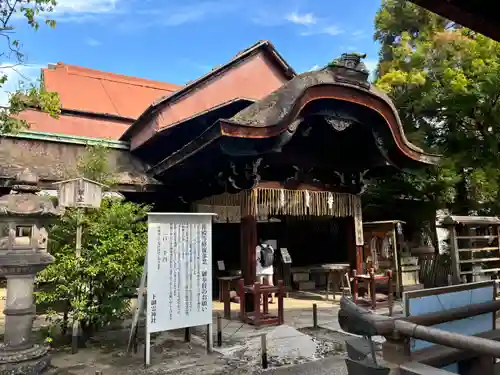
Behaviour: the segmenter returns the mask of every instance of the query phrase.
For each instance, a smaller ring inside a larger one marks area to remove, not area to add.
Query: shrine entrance
[[[156,177],[167,184],[172,196],[186,203],[186,209],[201,212],[213,212],[217,214],[215,232],[220,225],[221,234],[215,234],[214,261],[221,260],[240,271],[246,285],[254,284],[256,277],[256,248],[260,237],[271,235],[278,241],[277,248],[287,248],[294,261],[300,266],[320,262],[343,260],[350,269],[362,274],[364,267],[361,196],[365,188],[365,181],[378,176],[389,175],[396,170],[410,170],[435,164],[438,160],[438,156],[430,155],[408,142],[405,136],[397,113],[390,99],[370,84],[368,80],[369,73],[362,61],[362,56],[345,54],[333,64],[321,70],[298,75],[267,96],[226,119],[220,119],[183,143],[182,147],[167,156],[152,169]]]

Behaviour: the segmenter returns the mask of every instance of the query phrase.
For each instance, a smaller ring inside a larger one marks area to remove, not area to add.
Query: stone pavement
[[[143,343],[139,342],[139,352],[131,357],[127,357],[124,352],[128,336],[130,321],[123,322],[121,331],[107,331],[87,348],[80,350],[78,354],[72,355],[65,349],[53,351],[53,368],[51,374],[70,375],[94,375],[96,371],[102,371],[103,375],[114,373],[125,374],[181,374],[185,375],[228,374],[234,375],[259,373],[259,369],[252,367],[247,363],[238,363],[224,355],[236,350],[252,338],[270,331],[276,327],[263,327],[259,329],[242,323],[238,321],[239,304],[231,304],[233,320],[222,319],[223,344],[220,349],[214,344],[215,354],[207,355],[200,344],[204,344],[205,327],[196,327],[193,331],[192,343],[183,343],[183,330],[164,333],[155,338],[151,368],[145,370],[142,365],[142,351]],[[312,305],[317,304],[319,326],[332,331],[342,332],[337,320],[339,301],[316,301],[287,298],[285,302],[285,324],[299,329],[313,326]],[[270,374],[330,374],[339,375],[346,374],[343,358],[336,355],[334,359],[328,358],[302,365],[269,369]],[[213,330],[215,339],[217,314],[223,314],[223,304],[214,301]],[[35,329],[40,328],[47,324],[43,316],[35,320]],[[270,311],[277,310],[277,304],[270,305]],[[0,319],[0,333],[3,333],[3,323]],[[377,312],[383,314],[383,310]]]
[[[348,374],[344,358],[337,356],[332,356],[317,361],[291,366],[271,368],[266,370],[266,374],[273,375],[346,375]]]
[[[284,305],[285,324],[293,327],[299,329],[313,326],[313,304],[317,304],[317,311],[318,325],[323,328],[338,332],[344,332],[340,327],[338,321],[339,301],[322,301],[300,300],[289,298],[285,298]],[[239,304],[231,303],[231,320],[221,318],[222,337],[223,347],[235,345],[246,342],[249,338],[269,332],[273,327],[265,326],[258,328],[240,322],[238,318],[239,314]],[[218,302],[213,302],[213,333],[216,334],[217,316],[219,313],[223,317],[223,304]],[[393,314],[401,314],[402,310],[400,305],[396,304]],[[376,310],[378,314],[388,314],[388,308]],[[277,304],[270,305],[270,312],[277,311]],[[204,336],[200,329],[194,330],[202,336]],[[373,338],[377,341],[383,341],[383,338]]]

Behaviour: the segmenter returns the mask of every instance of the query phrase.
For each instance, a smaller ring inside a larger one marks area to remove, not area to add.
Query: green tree
[[[135,293],[142,269],[147,245],[147,223],[146,218],[149,207],[114,198],[104,198],[99,209],[83,213],[76,209],[66,209],[63,216],[50,230],[49,243],[49,250],[56,260],[36,277],[41,290],[36,293],[37,303],[52,307],[49,311],[49,318],[56,324],[60,324],[65,332],[69,324],[76,318],[80,321],[85,339],[94,331],[122,318],[129,312],[129,297]],[[80,174],[107,184],[113,177],[106,162],[108,149],[101,145],[87,146],[87,148],[79,163]],[[77,224],[82,225],[83,230],[81,258],[75,258],[75,236]],[[64,317],[59,314],[64,311]]]
[[[109,163],[109,154],[110,150],[104,143],[98,142],[99,143],[88,144],[85,149],[85,151],[78,159],[75,168],[67,171],[68,178],[83,177],[99,182],[112,188],[117,182],[116,174],[114,172]]]
[[[471,212],[496,213],[500,208],[498,203],[500,176],[498,167],[500,160],[498,146],[500,139],[500,44],[470,30],[461,27],[403,0],[384,0],[374,22],[376,27],[375,38],[382,43],[376,86],[390,95],[399,111],[402,122],[410,140],[428,150],[444,155],[443,164],[438,168],[428,170],[413,176],[403,175],[375,184],[379,194],[389,191],[435,202],[436,208],[448,204],[455,212],[467,214]]]
[[[0,0],[0,35],[5,39],[5,45],[0,54],[3,63],[0,67],[0,90],[4,86],[8,78],[6,71],[17,67],[26,63],[25,54],[21,51],[22,44],[20,40],[15,37],[14,19],[22,17],[32,29],[39,30],[41,19],[44,19],[43,23],[53,28],[56,24],[53,19],[47,19],[46,16],[51,13],[56,5],[56,0]],[[19,113],[28,108],[37,108],[57,118],[60,112],[60,102],[57,94],[46,91],[44,87],[39,87],[33,84],[29,84],[10,94],[8,106],[0,110],[0,133],[13,133],[28,127],[29,125],[26,121],[18,118]]]
[[[37,295],[37,303],[53,306],[60,305],[66,306],[70,319],[79,318],[85,338],[95,330],[124,317],[129,311],[129,297],[134,294],[142,269],[147,243],[147,225],[146,218],[148,207],[114,198],[103,199],[100,209],[81,215],[75,210],[67,210],[62,218],[50,231],[50,253],[55,257],[55,261],[38,275],[38,283],[45,286]],[[83,226],[82,255],[78,260],[75,256],[75,237],[77,222]],[[49,310],[49,316],[56,323],[67,324],[55,310]]]

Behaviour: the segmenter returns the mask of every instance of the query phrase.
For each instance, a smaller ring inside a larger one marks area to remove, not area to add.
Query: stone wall
[[[10,137],[0,137],[0,179],[14,179],[17,174],[28,168],[39,176],[41,183],[59,181],[65,179],[75,168],[80,156],[85,152],[85,144],[58,142]],[[109,157],[110,166],[116,170],[119,184],[133,191],[147,190],[152,184],[156,186],[160,183],[146,175],[147,166],[135,157],[126,149],[112,148]]]

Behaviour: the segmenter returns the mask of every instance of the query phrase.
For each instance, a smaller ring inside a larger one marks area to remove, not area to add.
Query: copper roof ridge
[[[226,63],[218,66],[202,76],[192,81],[178,90],[163,98],[160,98],[158,102],[155,103],[155,105],[161,104],[161,102],[178,96],[182,96],[185,92],[187,94],[189,91],[200,83],[208,79],[221,73],[226,69],[233,64],[250,55],[255,51],[262,47],[269,47],[273,53],[273,57],[279,61],[286,69],[292,77],[296,75],[296,73],[281,56],[276,50],[273,44],[267,40],[260,40],[249,47],[239,52]]]
[[[161,97],[154,101],[123,134],[120,138],[121,139],[129,134],[143,118],[149,114],[158,106],[169,100],[179,99],[186,95],[194,89],[200,84],[222,73],[236,63],[251,55],[260,48],[267,47],[266,51],[271,54],[278,64],[282,66],[284,75],[288,75],[290,79],[294,78],[297,74],[295,71],[277,51],[272,43],[267,40],[260,40],[249,47],[241,51],[226,63],[219,66],[202,76],[185,85],[178,90],[173,92],[169,95]]]

